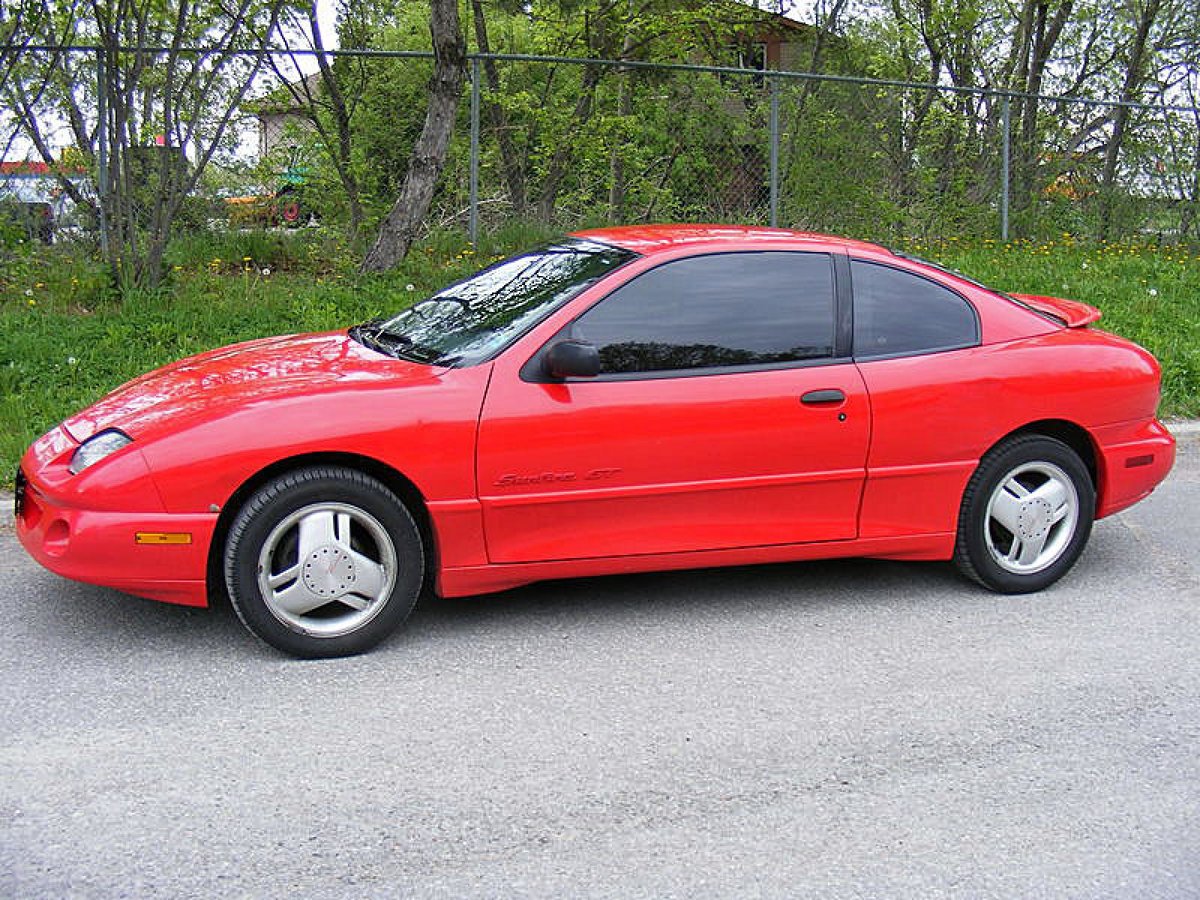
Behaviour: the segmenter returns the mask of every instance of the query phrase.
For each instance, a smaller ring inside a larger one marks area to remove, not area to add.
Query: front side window
[[[376,320],[350,329],[351,336],[374,349],[402,358],[439,366],[466,366],[485,361],[573,297],[620,266],[638,256],[632,251],[593,241],[569,239],[500,262],[418,302],[392,318]]]
[[[860,260],[851,260],[854,301],[854,353],[857,359],[912,353],[921,353],[972,346],[979,342],[980,332],[976,312],[962,296],[922,276],[888,266]]]
[[[834,297],[832,260],[828,254],[793,252],[751,252],[706,255],[674,261],[650,270],[617,289],[574,323],[569,336],[595,344],[601,357],[601,375],[789,363],[833,357],[834,338]]]

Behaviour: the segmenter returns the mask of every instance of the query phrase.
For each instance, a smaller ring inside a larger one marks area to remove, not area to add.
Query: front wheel
[[[289,654],[310,658],[352,655],[369,649],[395,630],[410,614],[424,577],[424,557],[420,533],[407,509],[380,481],[355,470],[330,465],[302,469],[280,476],[257,491],[240,510],[231,527],[225,550],[225,576],[232,603],[243,624],[261,640]]]
[[[1041,590],[1065,575],[1076,562],[1089,537],[1095,510],[1095,491],[1091,475],[1075,451],[1059,440],[1039,435],[1025,435],[1008,440],[986,454],[965,490],[960,512],[954,558],[961,572],[987,587],[1003,593],[1023,593]]]

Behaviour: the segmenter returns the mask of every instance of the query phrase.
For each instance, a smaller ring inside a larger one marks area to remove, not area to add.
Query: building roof
[[[0,175],[7,176],[48,177],[59,175],[83,175],[87,173],[86,167],[80,166],[68,166],[56,165],[52,166],[42,161],[31,161],[17,160],[15,161],[0,161]]]

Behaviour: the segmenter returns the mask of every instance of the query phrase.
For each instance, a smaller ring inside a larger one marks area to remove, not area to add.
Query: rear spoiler
[[[1076,301],[1060,298],[1046,296],[1022,294],[1010,294],[1013,298],[1019,302],[1060,321],[1069,328],[1081,328],[1098,321],[1102,314],[1100,310],[1092,306]]]

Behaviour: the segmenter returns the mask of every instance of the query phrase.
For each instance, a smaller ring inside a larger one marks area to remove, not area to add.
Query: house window
[[[754,43],[739,49],[738,54],[740,68],[762,71],[767,70],[767,48],[765,43]]]

